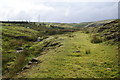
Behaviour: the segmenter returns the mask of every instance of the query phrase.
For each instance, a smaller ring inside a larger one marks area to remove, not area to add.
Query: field
[[[106,22],[102,21],[94,22],[90,22],[78,24],[74,23],[70,24],[62,23],[37,23],[19,24],[3,23],[2,30],[3,43],[2,46],[2,66],[3,78],[117,78],[120,76],[119,71],[119,63],[118,59],[119,53],[118,55],[119,46],[118,48],[119,40],[118,33],[119,31],[118,24],[120,20],[106,20]],[[30,62],[34,57],[36,60],[35,64],[34,62],[30,63]],[[90,24],[94,24],[93,26]]]

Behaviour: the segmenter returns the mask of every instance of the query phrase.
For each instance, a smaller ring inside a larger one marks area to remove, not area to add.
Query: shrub
[[[102,38],[101,37],[97,35],[93,35],[91,41],[91,43],[101,43],[102,42]]]
[[[21,39],[19,40],[13,39],[15,40],[10,40],[9,42],[9,46],[12,46],[10,47],[15,46],[18,45],[16,46],[21,46],[26,43],[25,42],[25,41]]]
[[[85,33],[89,33],[89,31],[85,31]]]

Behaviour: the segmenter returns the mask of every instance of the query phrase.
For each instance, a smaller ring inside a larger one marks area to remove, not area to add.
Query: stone
[[[26,27],[29,29],[31,27]]]
[[[28,65],[31,65],[33,63],[30,61],[29,60]]]
[[[60,44],[60,42],[56,42],[49,45],[50,46],[55,46],[59,44]]]
[[[24,48],[21,47],[17,48],[17,50],[24,50],[22,49]]]
[[[23,50],[17,50],[16,53],[24,52],[23,51]]]
[[[31,67],[27,65],[25,67],[24,66],[22,70],[29,69]]]
[[[38,62],[38,58],[34,58],[30,61],[33,62]]]

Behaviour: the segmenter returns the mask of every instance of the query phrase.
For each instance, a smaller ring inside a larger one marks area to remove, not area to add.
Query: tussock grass
[[[92,35],[91,43],[99,43],[103,42],[102,38],[98,35],[97,34],[93,34],[95,35]]]
[[[85,54],[90,54],[91,53],[89,49],[87,49],[86,51],[85,49]]]

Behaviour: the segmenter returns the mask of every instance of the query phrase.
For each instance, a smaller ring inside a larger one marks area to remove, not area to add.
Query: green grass
[[[90,42],[90,35],[88,34],[83,33],[79,32],[75,32],[77,33],[71,34],[75,36],[74,37],[70,37],[65,35],[55,35],[57,36],[59,41],[61,41],[61,44],[64,44],[60,47],[57,47],[57,48],[45,51],[42,53],[46,53],[43,55],[38,57],[39,59],[42,63],[38,64],[37,66],[27,70],[26,72],[23,72],[15,77],[19,78],[17,77],[35,78],[114,78],[119,76],[118,72],[117,68],[118,70],[117,60],[118,62],[117,55],[118,55],[117,50],[116,51],[117,46],[112,46],[106,45],[103,43],[98,44],[94,44]],[[76,53],[72,51],[76,51],[77,50],[81,51],[77,53]],[[86,54],[86,52],[88,53],[90,54]],[[67,35],[72,35],[70,34],[69,34]]]
[[[117,19],[110,19],[108,20],[104,20],[92,22],[89,24],[85,26],[89,27],[87,26],[92,27],[98,27],[102,25],[100,24],[103,24],[111,22]]]
[[[5,36],[16,38],[14,37],[25,36],[24,39],[26,36],[26,39],[29,39],[27,40],[32,39],[38,38],[37,37],[38,32],[34,30],[25,28],[25,27],[11,26],[3,26],[2,30],[3,34],[2,32],[4,38],[4,36],[7,37]]]
[[[34,41],[37,40],[38,33],[39,32],[31,29],[28,29],[24,27],[20,27],[16,26],[17,27],[13,26],[3,26],[2,29],[2,34],[3,44],[2,42],[3,46],[2,45],[3,49],[3,53],[7,51],[12,51],[13,49],[13,52],[15,48],[16,50],[16,48],[24,46],[26,44],[31,44],[32,42],[30,41]]]
[[[106,26],[101,26],[94,28],[93,27],[89,28],[73,28],[73,26],[81,26],[79,25],[69,24],[61,23],[63,24],[57,23],[52,23],[52,26],[55,26],[54,27],[50,27],[49,23],[46,25],[42,25],[33,23],[25,24],[5,24],[4,23],[3,28],[0,28],[3,32],[2,35],[3,39],[2,50],[2,58],[3,66],[2,64],[3,70],[3,76],[5,73],[5,77],[10,77],[8,78],[14,77],[18,78],[20,77],[25,78],[23,77],[30,78],[114,78],[120,76],[118,70],[118,52],[117,45],[108,45],[108,43],[114,42],[114,35],[117,35],[117,31],[118,23],[114,22],[113,23],[105,25]],[[19,75],[16,75],[17,72],[21,70],[24,66],[28,64],[28,61],[35,57],[38,57],[41,63],[40,63],[35,67],[29,69],[20,73]],[[20,53],[16,53],[18,47],[19,48],[23,46],[24,50],[24,51]],[[44,39],[40,42],[36,42],[37,38],[38,37],[42,37]],[[106,41],[104,35],[105,35],[108,34],[107,38],[109,38],[113,37],[113,39],[107,40]],[[97,37],[92,37],[92,35],[96,35],[94,34],[98,34]],[[77,31],[79,30],[83,30],[78,32],[74,32],[72,31]],[[30,26],[30,29],[25,27]],[[95,41],[92,44],[91,40]],[[89,23],[86,23],[82,25],[86,25]],[[61,26],[65,28],[60,28]],[[96,40],[98,43],[96,44]],[[57,35],[60,34],[62,35]],[[101,41],[102,38],[102,43]],[[100,39],[100,44],[99,42]]]
[[[16,53],[17,49],[17,48],[22,47],[23,47],[25,51],[25,47],[23,46],[27,45],[31,45],[30,46],[34,44],[33,41],[37,40],[38,33],[39,32],[31,29],[28,29],[24,27],[19,26],[15,26],[11,24],[11,26],[2,26],[1,31],[2,29],[2,41],[3,39],[2,46],[2,73],[4,74],[8,73],[7,77],[8,75],[9,77],[15,75],[15,72],[19,71],[23,66],[23,63],[24,65],[27,59],[24,59],[26,58],[26,54],[24,52],[18,53]],[[19,56],[22,56],[22,59],[21,57]],[[23,59],[24,56],[25,58]],[[27,57],[29,57],[28,55]],[[25,37],[22,37],[23,36]]]
[[[2,48],[3,48],[2,55],[2,72],[4,77],[6,77],[10,78],[14,76],[17,72],[21,71],[24,66],[28,63],[28,61],[35,57],[42,55],[40,54],[46,47],[50,43],[55,39],[53,38],[49,38],[45,39],[43,36],[44,40],[40,42],[35,42],[37,41],[37,37],[39,37],[39,31],[31,29],[26,28],[21,26],[16,26],[11,24],[11,26],[3,26],[1,29],[3,33],[2,34],[3,39]],[[23,52],[17,53],[17,48],[20,48],[21,46],[24,50]],[[30,47],[25,47],[28,46]]]
[[[99,35],[95,34],[91,36],[91,43],[99,43],[103,42],[103,40]]]

